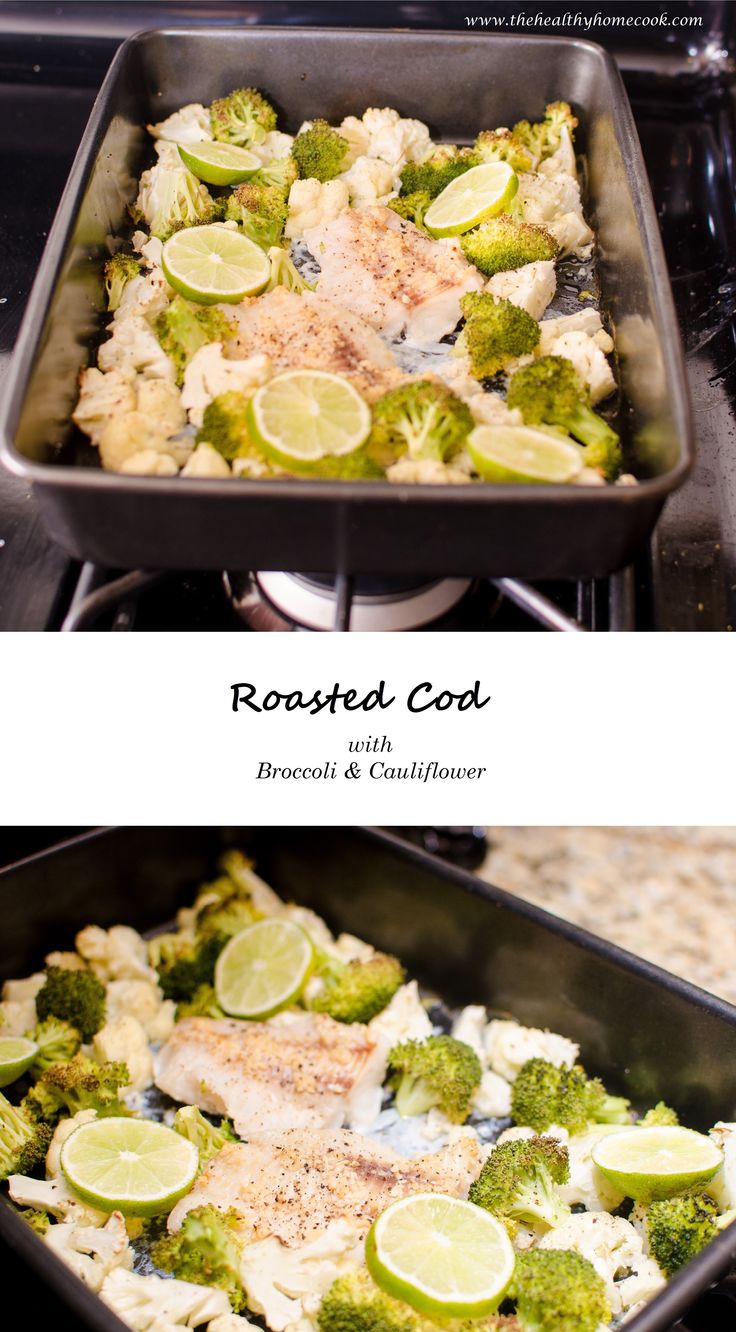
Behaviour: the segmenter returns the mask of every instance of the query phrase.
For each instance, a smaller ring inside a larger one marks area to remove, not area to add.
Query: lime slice
[[[286,372],[273,378],[250,399],[246,413],[249,429],[266,457],[292,471],[319,473],[323,461],[350,454],[365,442],[371,430],[371,415],[369,407],[351,383],[339,375],[312,370]]]
[[[102,1211],[120,1210],[124,1215],[151,1216],[166,1212],[191,1186],[199,1169],[197,1149],[192,1142],[160,1123],[123,1117],[107,1117],[81,1125],[64,1142],[60,1157],[61,1169],[71,1188],[84,1201]]]
[[[313,949],[309,938],[298,926],[287,920],[270,918],[255,923],[231,938],[219,956],[215,970],[215,987],[219,1004],[231,1016],[263,1020],[292,1003],[299,997],[313,961]]]
[[[238,146],[226,143],[212,141],[190,145],[178,144],[178,152],[183,162],[200,180],[210,184],[223,186],[237,184],[245,180],[261,167],[261,162],[254,154]]]
[[[264,251],[244,235],[218,224],[190,227],[173,234],[163,246],[162,265],[166,279],[177,292],[189,299],[202,304],[222,302],[236,303],[261,291],[270,278],[270,263]]]
[[[434,237],[440,238],[459,235],[478,225],[483,221],[505,210],[518,190],[518,177],[507,162],[492,162],[473,167],[450,182],[433,201],[424,216],[424,224]]]
[[[392,1204],[375,1221],[366,1239],[366,1262],[373,1278],[384,1290],[423,1312],[451,1318],[471,1318],[484,1316],[497,1308],[509,1285],[514,1270],[514,1252],[505,1227],[487,1211],[471,1203],[441,1194],[424,1193],[407,1197]]]
[[[38,1046],[32,1041],[23,1037],[0,1037],[0,1088],[7,1086],[19,1078],[32,1064],[38,1052]]]
[[[635,1200],[648,1201],[668,1198],[684,1191],[702,1187],[716,1174],[723,1161],[722,1153],[709,1137],[679,1126],[633,1127],[605,1137],[596,1144],[592,1152],[593,1160],[602,1173],[627,1196]]]
[[[467,437],[467,447],[478,474],[485,480],[501,482],[544,483],[564,483],[572,481],[582,470],[582,459],[580,450],[560,437],[544,431],[522,426],[497,426],[479,425]]]

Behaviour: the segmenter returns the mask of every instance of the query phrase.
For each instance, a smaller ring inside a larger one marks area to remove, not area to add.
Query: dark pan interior
[[[648,185],[623,88],[612,60],[597,46],[568,40],[433,34],[239,29],[232,31],[154,32],[131,39],[119,53],[88,129],[31,302],[14,367],[6,411],[9,463],[33,475],[55,538],[76,554],[109,563],[169,566],[349,569],[370,572],[486,572],[546,575],[598,573],[618,566],[649,530],[668,491],[682,481],[690,463],[689,417],[679,341]],[[623,432],[629,442],[629,464],[646,483],[638,488],[494,487],[393,487],[385,483],[285,482],[182,482],[104,475],[93,451],[69,425],[78,376],[98,338],[103,297],[100,269],[112,236],[128,230],[126,205],[135,195],[135,178],[152,153],[142,123],[160,118],[187,100],[207,102],[233,85],[250,82],[260,86],[283,108],[291,131],[308,115],[337,120],[370,104],[398,106],[402,114],[424,118],[439,137],[467,139],[480,126],[541,114],[546,101],[568,97],[581,113],[580,145],[589,160],[589,214],[598,231],[603,314],[619,337]]]
[[[5,925],[0,956],[0,977],[21,976],[41,964],[47,950],[72,945],[76,930],[91,920],[103,926],[124,922],[145,930],[162,924],[191,899],[196,884],[213,873],[218,852],[226,845],[238,845],[253,854],[259,870],[281,894],[321,912],[335,929],[346,929],[399,954],[410,972],[452,1003],[480,1002],[527,1022],[556,1029],[578,1040],[587,1066],[641,1105],[665,1098],[695,1127],[706,1129],[716,1118],[736,1119],[736,1009],[460,871],[448,867],[387,834],[368,830],[328,828],[140,828],[97,831],[0,873],[0,899]],[[31,1265],[86,1327],[116,1332],[122,1325],[39,1241],[7,1206],[0,1206],[0,1240]],[[736,1255],[736,1238],[726,1233],[629,1324],[633,1332],[663,1332],[695,1297],[728,1268]]]

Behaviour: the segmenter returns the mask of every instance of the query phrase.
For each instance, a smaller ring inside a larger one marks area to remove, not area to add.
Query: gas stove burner
[[[349,578],[268,571],[242,574],[224,573],[224,585],[234,608],[251,629],[262,631],[326,631],[344,629],[360,632],[405,632],[434,626],[457,610],[464,601],[471,599],[474,584],[472,579],[451,578],[436,580],[388,580],[365,577]]]

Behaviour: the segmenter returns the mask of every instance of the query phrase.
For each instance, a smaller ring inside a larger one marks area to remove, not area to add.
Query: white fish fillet
[[[484,280],[456,247],[433,240],[411,223],[384,206],[345,211],[333,220],[305,230],[304,241],[321,268],[317,295],[345,306],[390,339],[405,333],[407,338],[418,345],[434,343],[453,331],[462,317],[460,298],[467,292],[481,290]]]
[[[228,342],[228,355],[232,357],[249,357],[257,353],[265,353],[271,358],[276,374],[293,369],[315,369],[341,374],[350,380],[368,401],[373,401],[405,378],[390,350],[375,331],[355,313],[323,298],[321,294],[306,292],[300,295],[279,286],[262,296],[234,305],[222,307],[228,318],[237,322],[237,335]]]
[[[169,1216],[168,1229],[177,1230],[189,1209],[209,1203],[225,1211],[231,1207],[238,1211],[248,1243],[273,1236],[291,1248],[314,1240],[333,1221],[344,1219],[363,1237],[376,1216],[394,1199],[427,1190],[465,1196],[482,1165],[481,1148],[473,1135],[459,1137],[453,1145],[421,1157],[405,1158],[368,1138],[349,1131],[295,1129],[287,1132],[250,1135],[247,1143],[226,1145],[210,1162],[187,1196],[178,1203]]]
[[[339,1023],[324,1014],[306,1013],[260,1023],[226,1019],[188,1018],[180,1022],[154,1059],[155,1084],[177,1101],[196,1105],[207,1112],[229,1116],[242,1137],[255,1131],[337,1127],[352,1118],[351,1111],[368,1086],[380,1086],[385,1067],[385,1053],[364,1025]]]

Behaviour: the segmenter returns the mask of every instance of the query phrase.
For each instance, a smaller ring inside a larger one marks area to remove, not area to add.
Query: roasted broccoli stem
[[[49,967],[46,972],[46,979],[36,998],[36,1010],[39,1021],[52,1017],[67,1021],[78,1030],[84,1042],[89,1042],[105,1021],[105,986],[92,972],[85,969],[70,969],[58,967]]]
[[[511,1108],[512,1117],[517,1124],[530,1127],[540,1134],[553,1124],[567,1128],[571,1133],[582,1132],[591,1123],[614,1123],[627,1124],[631,1122],[630,1103],[626,1098],[610,1096],[599,1079],[589,1079],[581,1066],[559,1067],[541,1058],[533,1058],[523,1065],[512,1087]]]
[[[651,1202],[646,1215],[646,1229],[650,1252],[666,1276],[670,1277],[688,1263],[721,1232],[717,1223],[718,1207],[710,1197],[704,1194],[698,1194]]]
[[[38,1051],[30,1070],[35,1077],[54,1064],[70,1060],[77,1052],[81,1044],[81,1033],[68,1022],[54,1017],[50,1017],[41,1022],[37,1023],[34,1029],[27,1033],[27,1037],[35,1042],[38,1047]]]
[[[195,305],[180,295],[176,295],[168,306],[155,320],[154,330],[163,349],[172,360],[176,368],[177,384],[182,383],[187,365],[194,355],[202,346],[215,341],[226,341],[233,333],[235,326],[218,308]]]
[[[315,290],[315,286],[304,279],[296,267],[287,250],[281,247],[274,246],[269,249],[268,253],[271,269],[269,280],[265,289],[267,292],[278,286],[283,286],[288,290],[300,294],[306,290]]]
[[[99,1116],[128,1114],[128,1110],[119,1098],[120,1089],[130,1084],[130,1075],[126,1064],[118,1060],[100,1064],[80,1053],[67,1062],[54,1064],[45,1070],[23,1100],[22,1108],[28,1117],[40,1123],[45,1123],[53,1127],[62,1116],[75,1116],[80,1110],[94,1109]]]
[[[562,429],[585,446],[584,459],[586,466],[598,469],[610,480],[617,476],[621,466],[621,449],[618,435],[589,405],[590,394],[571,361],[562,356],[545,356],[516,371],[508,383],[507,406],[520,410],[525,422],[530,425],[547,425]]]
[[[125,287],[130,280],[141,274],[141,261],[132,255],[118,252],[107,261],[104,268],[105,284],[108,311],[112,312],[118,309]]]
[[[179,1108],[173,1120],[173,1129],[194,1144],[198,1151],[200,1171],[227,1143],[240,1141],[227,1118],[222,1118],[218,1127],[214,1126],[196,1107],[191,1105]]]
[[[517,1255],[511,1293],[517,1304],[517,1315],[523,1332],[595,1332],[610,1321],[611,1311],[607,1301],[604,1281],[589,1261],[573,1250],[545,1250],[537,1249]]]
[[[289,156],[272,161],[259,168],[250,179],[261,185],[274,186],[280,189],[287,197],[293,183],[299,176],[298,166],[290,154]]]
[[[224,1290],[235,1313],[243,1312],[247,1306],[247,1299],[239,1274],[243,1243],[238,1228],[240,1217],[235,1209],[222,1211],[212,1205],[204,1205],[187,1212],[180,1229],[174,1233],[163,1236],[152,1248],[151,1254],[154,1264],[178,1279]]]
[[[401,172],[400,196],[412,195],[418,192],[426,192],[433,200],[454,179],[469,169],[480,164],[481,159],[474,149],[457,147],[449,144],[436,147],[431,154],[420,163],[408,162]]]
[[[512,133],[533,155],[537,159],[544,159],[552,155],[559,148],[564,131],[568,132],[572,143],[574,136],[574,131],[579,123],[567,102],[558,101],[547,105],[544,117],[541,121],[531,123],[526,119],[514,125]]]
[[[461,298],[460,304],[466,319],[463,329],[455,344],[454,355],[469,355],[472,375],[478,379],[490,378],[501,370],[514,358],[534,352],[539,342],[539,325],[525,310],[502,298],[497,298],[488,293],[470,293]]]
[[[405,979],[404,969],[395,957],[378,953],[365,962],[355,960],[344,964],[333,958],[326,958],[319,968],[319,974],[323,981],[323,988],[309,1001],[309,1007],[314,1011],[326,1013],[335,1020],[348,1023],[366,1023],[384,1009]]]
[[[297,135],[292,146],[292,154],[298,168],[300,177],[304,179],[311,178],[324,183],[338,175],[349,149],[348,141],[321,118],[312,122],[310,127]]]
[[[225,211],[227,219],[235,221],[243,234],[267,251],[281,242],[288,213],[288,200],[286,191],[277,185],[267,184],[258,180],[257,174],[236,188],[228,198]]]
[[[529,263],[554,259],[559,251],[558,243],[545,227],[537,224],[520,222],[505,213],[486,222],[460,237],[461,248],[467,259],[486,275],[491,276],[496,273],[515,269]]]
[[[165,996],[178,1002],[190,1000],[201,985],[213,983],[215,963],[227,940],[225,935],[212,933],[193,940],[181,935],[160,935],[152,941],[152,961],[157,971],[160,986]]]
[[[473,149],[481,162],[506,161],[516,173],[530,170],[533,164],[532,156],[522,140],[513,132],[505,128],[483,131],[478,135]]]
[[[386,467],[407,452],[412,459],[435,459],[446,461],[460,450],[474,425],[474,419],[468,406],[446,386],[433,380],[415,380],[386,392],[373,406],[373,424],[368,446],[371,456]]]
[[[486,1161],[479,1177],[470,1188],[469,1200],[491,1212],[504,1221],[512,1235],[517,1231],[519,1220],[552,1227],[560,1224],[570,1215],[570,1208],[561,1198],[556,1186],[564,1185],[569,1180],[569,1157],[567,1148],[552,1138],[535,1136],[529,1139],[515,1139],[497,1145]]]
[[[12,1174],[30,1174],[44,1159],[51,1140],[51,1130],[47,1124],[39,1122],[22,1107],[13,1106],[0,1091],[0,1180],[8,1178]]]
[[[277,114],[273,107],[259,91],[253,88],[240,88],[233,91],[225,97],[213,101],[210,108],[210,123],[214,139],[246,147],[262,143],[268,133],[277,128]]]
[[[387,206],[399,216],[410,221],[420,229],[429,234],[424,224],[424,215],[432,201],[431,196],[427,190],[417,190],[411,193],[393,198],[388,201]]]
[[[448,1035],[433,1035],[423,1040],[410,1040],[397,1044],[390,1050],[387,1062],[390,1075],[390,1085],[395,1089],[395,1103],[400,1115],[405,1117],[422,1114],[436,1106],[453,1122],[462,1123],[470,1113],[473,1095],[481,1080],[482,1068],[479,1058],[472,1047]]]

